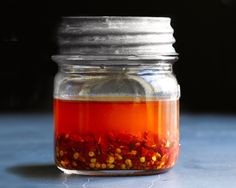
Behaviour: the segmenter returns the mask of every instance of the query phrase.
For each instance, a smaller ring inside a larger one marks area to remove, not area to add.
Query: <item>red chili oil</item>
[[[173,167],[177,159],[179,151],[179,127],[178,112],[179,114],[178,100],[162,100],[158,101],[152,100],[107,100],[108,98],[90,101],[86,101],[78,99],[73,100],[54,99],[55,127],[55,158],[57,166],[64,169],[73,170],[157,170],[163,171]]]

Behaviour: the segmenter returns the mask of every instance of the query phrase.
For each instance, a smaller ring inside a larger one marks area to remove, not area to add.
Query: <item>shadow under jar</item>
[[[54,93],[55,159],[57,167],[68,174],[93,175],[97,176],[132,175],[142,175],[162,173],[173,167],[178,157],[179,149],[179,105],[180,89],[172,70],[172,65],[177,59],[177,54],[172,46],[174,42],[173,31],[170,25],[170,18],[155,17],[64,17],[58,30],[59,55],[52,56],[54,60],[59,64],[59,70],[55,78]]]

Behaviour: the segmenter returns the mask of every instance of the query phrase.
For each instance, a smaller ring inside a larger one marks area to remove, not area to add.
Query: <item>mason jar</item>
[[[175,165],[179,151],[179,106],[180,88],[172,70],[172,65],[177,59],[177,54],[172,46],[175,41],[170,23],[170,18],[162,17],[64,17],[59,25],[57,35],[59,50],[59,54],[52,57],[59,66],[59,70],[55,77],[54,96],[54,119],[55,141],[55,161],[58,168],[68,174],[74,174],[100,176],[119,175],[141,175],[162,173],[170,169]]]

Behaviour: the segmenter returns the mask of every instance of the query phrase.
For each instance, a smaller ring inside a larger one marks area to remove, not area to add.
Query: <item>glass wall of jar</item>
[[[179,99],[180,95],[179,86],[172,70],[172,65],[178,57],[172,46],[174,40],[169,18],[113,17],[73,17],[64,19],[59,30],[59,35],[60,54],[53,57],[59,66],[59,71],[55,77],[54,96],[55,147],[55,161],[59,169],[69,174],[73,173],[84,175],[136,175],[161,173],[173,167],[177,159],[179,151]]]

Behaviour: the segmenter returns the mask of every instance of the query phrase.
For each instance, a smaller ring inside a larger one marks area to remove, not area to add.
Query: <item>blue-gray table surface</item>
[[[53,119],[52,114],[2,114],[0,117],[0,188],[39,188],[43,187],[58,188],[104,188],[108,187],[117,188],[135,187],[146,188],[201,188],[236,187],[236,116],[230,115],[201,115],[181,114],[181,151],[179,159],[175,167],[167,173],[158,175],[130,177],[96,177],[72,176],[63,174],[54,166],[53,157]]]

